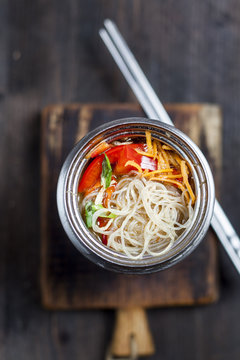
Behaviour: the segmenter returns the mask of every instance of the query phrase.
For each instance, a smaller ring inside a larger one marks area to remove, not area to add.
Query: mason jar
[[[165,269],[177,263],[186,257],[196,248],[203,238],[208,230],[213,212],[214,202],[215,197],[213,177],[207,161],[198,147],[193,143],[189,137],[175,127],[168,125],[157,120],[153,120],[142,118],[124,118],[103,125],[90,132],[78,142],[69,154],[63,165],[58,181],[57,192],[57,205],[60,218],[65,231],[69,238],[80,253],[96,264],[106,269],[130,274],[149,273]],[[159,140],[172,148],[188,163],[194,184],[196,199],[191,225],[176,239],[169,251],[156,257],[146,254],[141,259],[133,260],[127,257],[124,253],[118,252],[104,245],[87,227],[81,215],[79,207],[78,184],[83,173],[88,165],[90,160],[86,159],[86,155],[103,140],[109,143],[120,140],[124,138],[137,138],[142,137],[145,141],[145,131],[150,131],[153,139]]]

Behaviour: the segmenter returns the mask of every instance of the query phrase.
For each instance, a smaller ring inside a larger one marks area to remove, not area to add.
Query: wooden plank
[[[216,247],[213,235],[210,231],[197,250],[188,258],[173,268],[166,271],[153,274],[140,276],[116,274],[102,269],[86,260],[72,245],[65,234],[58,218],[55,197],[58,175],[65,157],[76,141],[88,131],[104,122],[119,118],[134,116],[144,116],[138,105],[132,104],[75,104],[51,106],[45,109],[42,118],[42,187],[41,198],[42,202],[41,215],[42,232],[41,267],[41,279],[42,301],[44,306],[51,309],[108,308],[116,308],[135,305],[147,307],[202,304],[216,301],[218,297],[218,291],[216,261]],[[214,171],[218,183],[221,166],[221,118],[218,106],[198,104],[168,105],[167,109],[178,127],[187,133],[203,148]],[[208,133],[212,134],[210,147],[206,128]]]

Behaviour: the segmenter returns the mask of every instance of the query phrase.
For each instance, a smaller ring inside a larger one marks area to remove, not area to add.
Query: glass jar
[[[80,140],[69,154],[63,165],[59,178],[57,190],[57,202],[59,214],[62,224],[69,238],[79,251],[90,260],[96,264],[110,270],[127,273],[149,273],[168,268],[183,259],[193,251],[203,238],[209,227],[213,211],[215,195],[214,190],[214,184],[212,174],[208,164],[204,156],[198,147],[191,141],[189,137],[176,128],[165,124],[159,121],[142,118],[126,118],[107,123],[93,130]],[[108,143],[128,137],[145,137],[145,130],[151,131],[152,137],[173,148],[182,158],[186,160],[190,168],[195,186],[196,200],[194,207],[194,212],[191,226],[178,237],[169,251],[156,257],[149,255],[144,255],[142,259],[134,260],[130,259],[124,254],[116,251],[106,246],[87,228],[79,210],[78,187],[79,181],[89,161],[85,157],[97,144],[104,140]]]

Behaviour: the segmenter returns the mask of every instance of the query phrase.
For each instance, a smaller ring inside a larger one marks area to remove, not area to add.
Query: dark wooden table
[[[40,227],[39,216],[40,110],[49,103],[68,102],[118,102],[133,101],[134,97],[99,39],[98,32],[104,18],[109,17],[116,21],[154,87],[164,102],[211,102],[220,104],[223,110],[224,124],[222,203],[239,233],[240,191],[239,181],[240,167],[240,2],[236,0],[185,0],[179,1],[161,0],[64,0],[0,0],[0,198],[1,202],[0,301],[0,360],[55,359],[78,359],[99,360],[104,358],[105,350],[110,339],[114,316],[112,311],[50,312],[43,310],[40,303],[39,270]],[[196,308],[155,309],[148,312],[157,352],[151,359],[239,360],[240,356],[240,279],[220,246],[220,301],[214,305]]]

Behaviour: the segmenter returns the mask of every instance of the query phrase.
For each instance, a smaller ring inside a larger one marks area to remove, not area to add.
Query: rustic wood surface
[[[223,111],[223,157],[222,204],[239,234],[240,190],[239,184],[240,172],[240,104],[239,100],[240,86],[240,2],[236,0],[186,0],[178,1],[164,0],[67,0],[0,0],[0,193],[1,203],[0,232],[1,241],[0,268],[0,359],[8,360],[57,359],[76,359],[102,360],[111,335],[115,312],[109,310],[58,312],[45,311],[41,305],[39,280],[40,270],[40,115],[41,109],[50,103],[89,102],[120,102],[133,101],[134,97],[100,40],[98,30],[104,18],[108,17],[116,21],[155,89],[164,102],[211,102],[220,104]],[[240,280],[223,250],[219,246],[220,302],[210,306],[185,308],[154,309],[147,311],[156,347],[156,354],[150,359],[219,360],[240,360],[240,335]]]
[[[142,356],[151,355],[155,353],[155,349],[147,317],[146,311],[143,308],[135,307],[136,308],[120,309],[116,311],[116,322],[113,331],[112,339],[110,347],[111,352],[114,356],[129,357],[134,350],[134,345],[136,353]]]
[[[41,179],[41,231],[42,235],[41,268],[41,278],[42,300],[44,306],[49,309],[115,308],[142,306],[146,308],[160,306],[208,304],[218,299],[218,276],[216,244],[211,229],[197,250],[183,262],[166,271],[145,275],[123,275],[107,271],[98,267],[87,260],[72,246],[60,224],[56,206],[56,187],[59,174],[65,158],[76,142],[90,129],[114,119],[135,116],[145,116],[138,105],[130,104],[80,104],[48,106],[43,112],[42,119],[42,145],[41,156],[42,164]],[[216,190],[219,186],[221,163],[221,118],[219,108],[215,106],[196,104],[166,105],[168,112],[178,128],[182,130],[187,134],[200,146],[207,157],[215,175]]]

